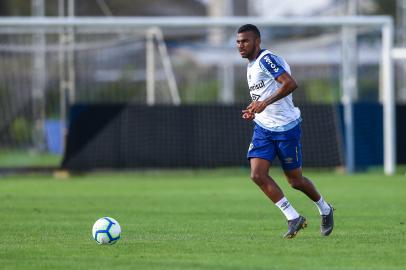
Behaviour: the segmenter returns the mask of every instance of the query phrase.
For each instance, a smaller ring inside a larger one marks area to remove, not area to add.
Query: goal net
[[[64,166],[72,169],[103,168],[242,166],[247,164],[245,156],[253,127],[240,118],[240,112],[250,101],[246,78],[246,60],[240,58],[235,46],[236,30],[240,24],[251,22],[249,18],[212,21],[203,19],[161,18],[154,19],[108,18],[53,19],[28,19],[0,20],[0,167]],[[292,24],[254,19],[262,33],[262,46],[287,59],[299,87],[293,94],[294,103],[301,109],[303,121],[303,151],[304,167],[340,167],[348,165],[349,159],[354,167],[382,164],[384,155],[382,125],[384,93],[379,87],[386,82],[379,79],[382,73],[382,26],[386,21],[371,22],[354,19],[352,24],[343,19],[334,22],[316,20],[311,23],[294,19]],[[350,110],[351,121],[346,119]]]

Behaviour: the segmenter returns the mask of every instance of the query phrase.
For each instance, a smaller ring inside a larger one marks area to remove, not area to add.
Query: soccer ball
[[[110,245],[116,243],[120,238],[121,232],[121,228],[118,222],[114,219],[110,217],[105,217],[98,219],[94,224],[92,230],[92,234],[95,241],[99,244],[108,244]]]

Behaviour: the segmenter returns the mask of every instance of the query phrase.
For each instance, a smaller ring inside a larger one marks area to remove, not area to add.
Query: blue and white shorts
[[[247,157],[248,159],[255,158],[259,158],[267,160],[272,163],[277,155],[285,172],[286,171],[292,170],[302,166],[302,158],[300,138],[301,136],[301,127],[299,123],[294,127],[286,131],[278,132],[271,131],[263,128],[257,124],[255,124],[252,140],[248,150]]]

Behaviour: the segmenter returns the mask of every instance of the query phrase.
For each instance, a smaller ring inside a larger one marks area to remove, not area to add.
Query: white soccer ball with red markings
[[[108,217],[102,217],[95,222],[93,226],[92,233],[94,240],[99,244],[106,244],[110,245],[115,243],[120,239],[121,233],[121,228],[118,222],[114,218]]]

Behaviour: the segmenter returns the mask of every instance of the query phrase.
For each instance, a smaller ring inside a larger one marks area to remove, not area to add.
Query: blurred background
[[[179,16],[212,18],[233,17],[259,18],[272,18],[319,17],[388,15],[394,19],[394,47],[406,48],[406,0],[309,0],[305,2],[264,0],[153,0],[147,1],[125,0],[1,0],[0,5],[1,21],[13,18],[22,22],[18,26],[0,22],[0,171],[10,171],[63,168],[73,170],[132,168],[202,167],[247,166],[245,155],[250,139],[252,126],[240,119],[240,112],[250,101],[246,78],[246,61],[240,57],[235,48],[236,27],[164,27],[105,26],[55,26],[51,24],[33,27],[25,19],[32,17],[86,18],[95,17],[110,20],[119,17],[144,18],[175,18]],[[303,143],[304,165],[314,168],[346,169],[350,172],[383,165],[383,94],[380,89],[382,37],[380,28],[372,26],[343,27],[331,26],[298,26],[290,27],[274,26],[259,27],[262,33],[262,46],[285,58],[291,66],[293,75],[298,82],[300,88],[294,92],[294,101],[301,109],[303,116]],[[406,164],[406,146],[400,139],[406,135],[406,130],[400,119],[406,116],[406,59],[394,59],[396,112],[397,164]],[[348,98],[348,92],[352,101],[350,126],[345,120],[344,96]]]

